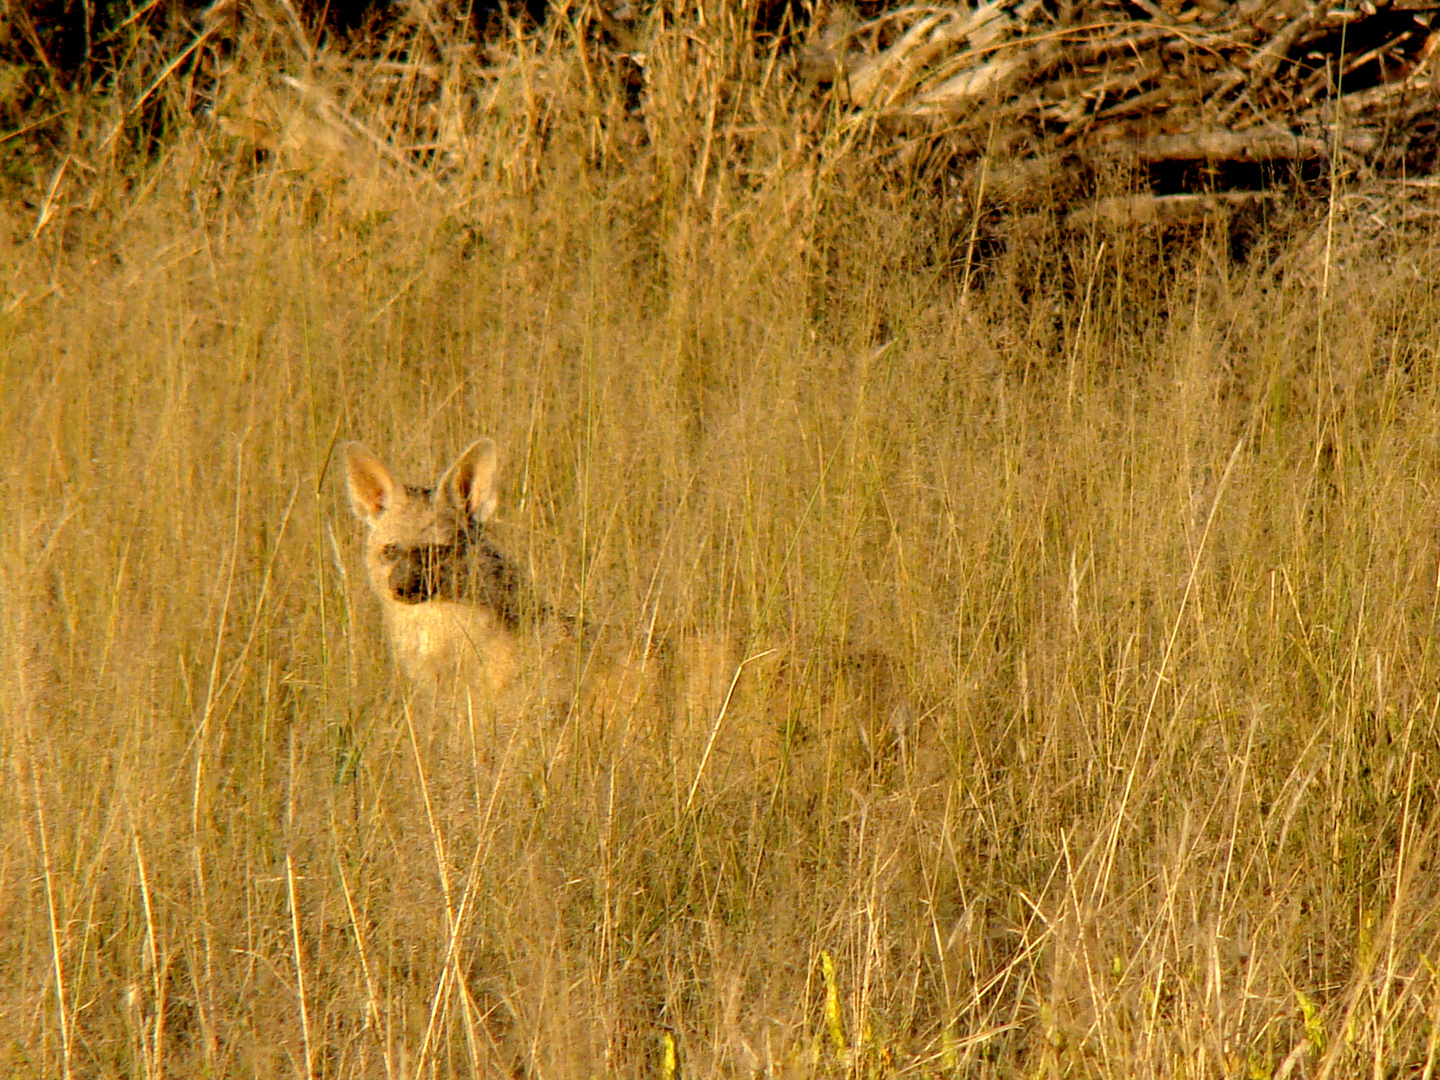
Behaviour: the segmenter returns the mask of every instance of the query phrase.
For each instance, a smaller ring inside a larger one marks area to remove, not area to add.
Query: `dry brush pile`
[[[1107,171],[1134,170],[1136,194],[1074,211],[1079,221],[1100,210],[1111,218],[1165,222],[1198,216],[1225,203],[1246,204],[1281,196],[1332,159],[1346,171],[1387,178],[1422,177],[1433,169],[1436,148],[1435,35],[1431,6],[1348,4],[1299,0],[1235,3],[1160,2],[1051,4],[994,0],[977,6],[911,6],[850,26],[835,8],[800,56],[811,77],[832,83],[839,98],[880,129],[874,141],[908,162],[962,163],[968,189],[1012,205],[1095,191],[1094,178]]]

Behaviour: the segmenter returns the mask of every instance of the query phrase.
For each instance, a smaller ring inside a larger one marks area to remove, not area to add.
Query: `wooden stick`
[[[1097,200],[1072,212],[1066,219],[1066,226],[1073,228],[1084,228],[1094,224],[1117,226],[1149,225],[1162,226],[1194,223],[1208,217],[1278,199],[1281,193],[1270,191],[1238,191],[1202,194],[1150,195],[1123,196]]]

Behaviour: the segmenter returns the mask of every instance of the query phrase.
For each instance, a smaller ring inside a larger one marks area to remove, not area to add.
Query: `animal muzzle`
[[[451,568],[445,552],[431,548],[415,548],[398,560],[391,570],[389,582],[392,595],[399,601],[409,604],[424,603],[446,595],[451,583]]]

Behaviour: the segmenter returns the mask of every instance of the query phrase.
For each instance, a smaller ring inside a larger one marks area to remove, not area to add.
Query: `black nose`
[[[423,603],[435,598],[440,590],[440,578],[438,561],[426,549],[416,549],[407,553],[397,561],[390,574],[390,588],[396,599],[409,604]]]

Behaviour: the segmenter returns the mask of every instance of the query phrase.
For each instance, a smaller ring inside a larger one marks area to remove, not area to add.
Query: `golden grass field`
[[[654,115],[642,150],[589,120],[590,73],[519,46],[441,177],[420,175],[294,124],[262,155],[213,125],[181,131],[119,163],[114,143],[11,199],[0,243],[0,491],[0,1073],[8,1077],[1248,1077],[1433,1077],[1440,1062],[1440,891],[1436,888],[1440,432],[1440,256],[1428,231],[1363,233],[1353,216],[1324,211],[1235,264],[1219,240],[1033,231],[984,262],[962,206],[880,185],[823,111],[787,121],[761,65],[725,76],[755,90],[729,119],[762,127],[736,156],[705,134],[719,90],[654,44]],[[554,605],[628,628],[700,629],[799,658],[799,692],[743,699],[721,719],[720,746],[763,737],[776,752],[698,757],[661,724],[614,734],[576,717],[559,752],[503,754],[455,717],[467,753],[438,764],[412,741],[413,709],[383,641],[335,448],[361,438],[414,480],[428,480],[480,434],[502,448],[501,536]],[[857,690],[856,665],[889,673],[885,706]]]

